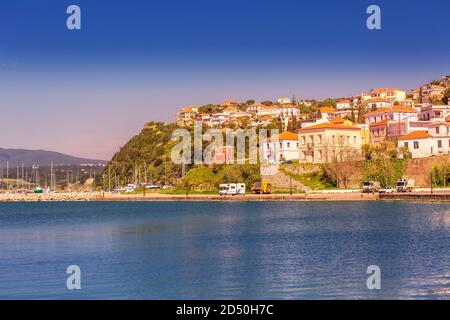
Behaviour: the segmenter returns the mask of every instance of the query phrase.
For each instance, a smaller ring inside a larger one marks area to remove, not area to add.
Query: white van
[[[134,192],[136,188],[136,185],[132,184],[127,184],[127,186],[125,188],[125,192],[128,193]]]
[[[228,184],[220,184],[219,189],[219,195],[236,195],[241,194],[245,195],[246,187],[244,183],[230,183]]]

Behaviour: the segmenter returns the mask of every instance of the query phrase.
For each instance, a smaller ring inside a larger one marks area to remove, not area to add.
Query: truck
[[[270,194],[272,189],[272,184],[268,182],[263,182],[259,181],[261,182],[255,182],[252,186],[251,190],[256,194]]]
[[[413,189],[415,184],[415,180],[413,179],[403,179],[397,181],[396,188],[397,192],[412,192]]]
[[[367,181],[363,183],[363,187],[362,192],[365,193],[374,193],[379,191],[381,187],[380,182],[374,181]]]
[[[219,195],[237,195],[242,194],[240,195],[245,195],[246,190],[246,186],[245,183],[228,183],[226,184],[220,184],[219,189]]]

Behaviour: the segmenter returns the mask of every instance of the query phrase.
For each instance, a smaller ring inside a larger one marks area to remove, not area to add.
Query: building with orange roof
[[[390,102],[394,102],[396,101],[401,102],[405,100],[406,98],[406,92],[397,88],[378,88],[380,89],[375,89],[370,91],[370,94],[371,98],[379,98],[384,99]]]
[[[361,133],[361,128],[355,125],[349,125],[338,123],[325,122],[304,127],[298,131],[299,139],[299,163],[326,163],[340,157],[344,150],[350,150],[360,155],[361,150],[361,146],[367,142]]]
[[[230,106],[234,106],[239,105],[239,102],[238,102],[234,100],[228,99],[226,99],[221,101],[220,106],[225,107]]]
[[[189,106],[191,107],[187,107],[183,108],[177,113],[176,122],[179,126],[182,126],[192,124],[196,118],[198,114],[199,106]]]
[[[351,105],[351,101],[347,99],[342,99],[336,103],[336,108],[337,110],[341,110],[350,109]]]
[[[428,130],[424,130],[414,131],[399,137],[397,142],[399,148],[406,148],[411,152],[412,158],[420,158],[441,155],[446,155],[450,153],[450,122],[440,122],[431,124],[428,128]]]
[[[382,108],[364,115],[369,125],[370,143],[374,145],[380,144],[388,140],[392,140],[399,136],[410,132],[410,122],[418,122],[418,113],[416,109],[409,106],[399,105],[395,105],[391,108]]]
[[[262,144],[263,152],[263,159],[268,162],[277,164],[287,160],[298,160],[299,154],[299,145],[298,134],[289,131],[285,131],[266,140],[266,142]]]

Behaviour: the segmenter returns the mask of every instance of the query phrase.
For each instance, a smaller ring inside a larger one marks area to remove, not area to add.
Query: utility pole
[[[108,191],[111,192],[111,168],[109,164],[108,169]]]
[[[6,165],[6,189],[8,193],[9,187],[9,163],[7,160]]]
[[[430,180],[431,190],[431,194],[433,194],[433,173],[431,170],[430,175]]]
[[[145,160],[144,163],[144,179],[145,179],[144,183],[147,184],[147,164]]]
[[[288,176],[290,177],[290,194],[292,197],[292,176]]]
[[[53,162],[51,162],[50,175],[50,188],[53,192],[54,189],[53,182]]]

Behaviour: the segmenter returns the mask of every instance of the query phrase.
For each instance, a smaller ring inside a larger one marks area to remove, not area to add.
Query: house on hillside
[[[299,163],[326,163],[339,158],[344,151],[352,151],[357,155],[361,153],[361,145],[364,144],[364,137],[361,136],[361,128],[354,125],[350,125],[329,123],[321,123],[303,128],[298,131],[299,137]]]
[[[181,126],[191,124],[194,122],[198,114],[198,111],[200,107],[196,106],[192,106],[184,108],[183,108],[177,113],[176,122],[177,124]]]
[[[292,104],[292,100],[293,99],[284,97],[282,98],[277,99],[277,103],[280,104]]]
[[[264,107],[259,103],[254,103],[256,104],[253,104],[247,107],[247,112],[257,113],[258,110]]]
[[[380,89],[375,89],[370,91],[370,94],[371,98],[378,98],[386,100],[390,102],[396,102],[394,101],[400,102],[404,101],[406,98],[406,92],[402,90],[395,88],[378,88]]]
[[[366,109],[369,110],[387,108],[389,108],[393,106],[393,103],[387,100],[388,99],[378,98],[371,98],[365,101]]]
[[[282,111],[281,107],[277,106],[265,106],[261,108],[257,111],[258,118],[259,117],[267,115],[274,117],[276,117],[280,115]]]
[[[240,103],[234,100],[228,99],[224,99],[226,100],[222,100],[220,104],[221,107],[226,107],[231,106],[235,107],[239,105]]]
[[[450,150],[450,123],[446,122],[432,124],[427,130],[415,131],[405,135],[400,136],[398,139],[398,148],[405,147],[411,152],[412,158],[419,158],[449,154]]]
[[[394,106],[391,108],[382,108],[364,115],[369,126],[370,138],[370,143],[374,145],[381,144],[387,140],[391,140],[399,136],[410,132],[409,122],[418,121],[418,113],[416,109],[406,106]]]
[[[425,121],[441,121],[447,117],[448,116],[450,116],[450,105],[434,105],[427,103],[423,103],[425,104],[417,105],[421,107],[420,108],[419,119]]]
[[[283,161],[288,160],[298,160],[299,152],[299,144],[298,135],[294,133],[286,131],[279,134],[268,139],[263,145],[263,159],[268,162],[277,164]]]
[[[325,120],[327,120],[332,119],[336,117],[335,115],[337,110],[331,107],[325,106],[326,107],[322,107],[318,110],[320,110],[321,118]]]
[[[351,105],[351,101],[347,99],[345,99],[338,101],[336,104],[336,109],[339,110],[343,110],[350,109]]]

